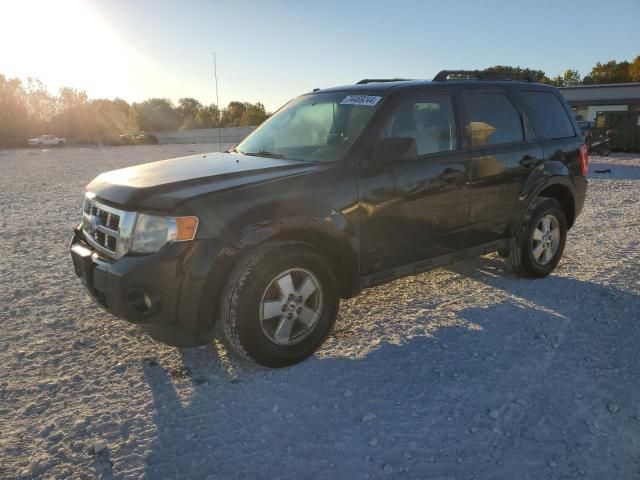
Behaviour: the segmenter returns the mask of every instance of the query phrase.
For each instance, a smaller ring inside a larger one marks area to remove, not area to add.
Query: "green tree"
[[[199,111],[203,108],[202,104],[198,100],[189,97],[179,98],[178,103],[177,110],[185,117],[188,115],[195,117]]]
[[[640,82],[640,55],[638,55],[630,64],[629,69],[629,73],[630,81],[636,82]]]
[[[88,138],[105,135],[116,135],[130,131],[130,108],[128,103],[121,99],[110,100],[106,99],[97,99],[72,106],[59,113],[50,123],[52,131],[70,137],[79,137]]]
[[[251,126],[259,125],[261,123],[269,116],[266,112],[263,103],[257,103],[254,104],[246,102],[233,101],[222,111],[221,120],[221,126],[226,127]]]
[[[522,68],[519,66],[513,67],[511,66],[497,65],[490,67],[486,68],[485,71],[490,72],[495,72],[507,74],[517,75],[530,78],[535,82],[544,83],[550,83],[551,81],[546,75],[544,71],[540,70],[536,70],[527,68]]]
[[[578,71],[574,70],[568,69],[562,75],[558,75],[551,79],[551,84],[558,87],[575,86],[582,84],[582,80],[580,75]]]
[[[90,100],[85,91],[69,87],[61,87],[57,95],[51,95],[44,84],[38,80],[29,78],[26,82],[16,79],[10,79],[0,74],[0,145],[24,144],[26,138],[44,133],[51,133],[68,137],[89,140],[97,136],[112,135],[143,130],[147,132],[197,128],[245,126],[259,125],[269,116],[263,104],[233,101],[221,112],[216,104],[204,106],[196,98],[182,97],[175,107],[169,99],[153,98],[130,105],[120,98]]]
[[[241,120],[247,108],[247,104],[242,102],[236,101],[232,101],[228,104],[227,108],[222,111],[221,120],[221,126],[226,127],[234,127],[241,126]]]
[[[24,101],[25,93],[20,80],[15,78],[9,79],[0,73],[0,145],[10,145],[17,144],[29,135],[29,113]]]
[[[138,122],[140,129],[147,132],[158,131],[168,131],[178,129],[183,120],[179,112],[174,107],[170,100],[161,98],[154,98],[138,103],[134,103],[132,107],[136,110],[138,117]]]
[[[28,78],[25,90],[25,102],[31,118],[32,122],[38,123],[43,127],[54,116],[57,110],[57,98],[51,95],[44,84],[39,79]]]
[[[203,108],[198,114],[199,118],[199,122],[202,124],[203,128],[219,127],[221,124],[220,112],[216,104],[211,104]]]
[[[612,60],[604,64],[597,62],[588,75],[584,77],[583,82],[585,84],[599,84],[622,83],[629,82],[631,81],[630,70],[630,63],[626,61],[618,62]]]
[[[60,111],[70,108],[73,108],[79,105],[86,103],[88,99],[87,93],[83,90],[78,90],[73,88],[67,87],[60,87],[57,102],[57,110]]]
[[[186,97],[179,99],[177,110],[182,117],[182,123],[180,127],[181,130],[202,128],[201,120],[199,119],[198,114],[203,108],[202,104],[197,99]]]
[[[240,120],[240,126],[256,126],[261,124],[268,116],[262,103],[256,103],[254,104],[247,104],[245,111],[242,116]]]
[[[139,118],[136,109],[130,106],[128,110],[127,117],[127,132],[136,132],[140,130],[139,123]]]

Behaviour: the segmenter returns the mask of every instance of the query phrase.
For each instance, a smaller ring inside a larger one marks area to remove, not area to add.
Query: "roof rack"
[[[454,80],[463,79],[492,80],[503,80],[522,81],[535,82],[535,79],[530,75],[523,73],[510,73],[481,70],[441,70],[433,79],[433,81],[438,82],[447,81],[449,76],[455,76],[459,77]]]
[[[391,79],[364,79],[357,82],[356,84],[381,83],[387,82],[406,81],[410,81],[409,79],[399,78],[393,78]]]

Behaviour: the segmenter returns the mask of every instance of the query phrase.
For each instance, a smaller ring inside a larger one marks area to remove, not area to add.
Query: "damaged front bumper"
[[[210,318],[212,305],[198,301],[211,270],[207,266],[213,267],[208,248],[198,241],[168,244],[153,255],[127,255],[116,260],[107,258],[99,253],[85,240],[81,228],[76,228],[71,241],[70,250],[75,272],[92,298],[111,314],[140,326],[154,338],[168,344],[178,346],[194,346],[204,344],[211,340],[214,320]],[[191,268],[194,262],[199,266],[195,270]]]

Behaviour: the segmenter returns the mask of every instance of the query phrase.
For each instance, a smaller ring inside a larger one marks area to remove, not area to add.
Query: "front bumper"
[[[105,309],[114,315],[140,326],[157,340],[176,346],[193,346],[205,344],[211,340],[214,323],[213,313],[215,305],[211,300],[215,295],[201,295],[210,283],[210,274],[213,270],[216,257],[209,242],[191,242],[168,244],[155,254],[140,256],[125,256],[115,261],[101,256],[85,241],[81,230],[76,229],[71,242],[70,250],[75,272],[92,298]]]

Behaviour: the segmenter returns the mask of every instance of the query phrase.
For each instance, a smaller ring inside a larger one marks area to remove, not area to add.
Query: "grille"
[[[94,203],[88,200],[85,205],[85,212],[89,215],[97,216],[101,220],[103,225],[107,228],[116,232],[118,231],[120,220],[120,215],[106,211],[107,210],[102,210]]]
[[[83,216],[82,229],[86,240],[100,252],[112,258],[118,258],[126,252],[126,240],[129,236],[125,233],[130,229],[131,220],[127,222],[127,218],[134,214],[117,209],[103,204],[96,200],[92,195],[88,194],[85,198],[83,209]]]

